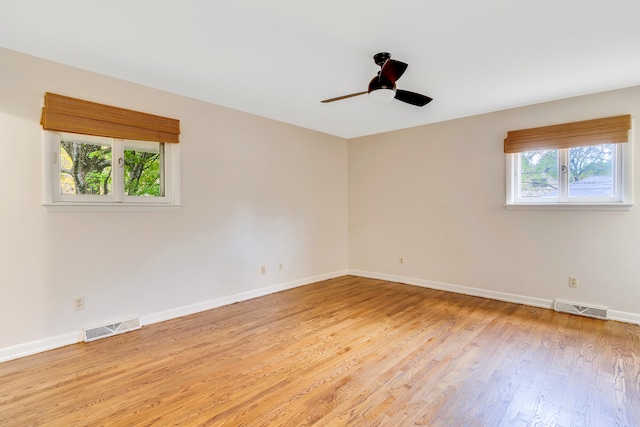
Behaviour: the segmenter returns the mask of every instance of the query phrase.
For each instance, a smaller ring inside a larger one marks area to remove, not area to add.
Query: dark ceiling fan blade
[[[401,77],[407,68],[409,64],[391,59],[388,59],[384,64],[381,69],[381,76],[385,78],[394,83]]]
[[[336,101],[353,97],[369,93],[366,91],[363,92],[360,92],[347,95],[345,95],[329,99],[324,100],[320,101],[323,103],[327,103]]]
[[[395,99],[399,100],[406,103],[421,107],[427,104],[432,101],[432,98],[413,92],[397,89],[396,92]]]

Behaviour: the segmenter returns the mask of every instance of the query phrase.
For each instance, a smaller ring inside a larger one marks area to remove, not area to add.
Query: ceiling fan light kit
[[[385,88],[386,89],[379,89],[369,92],[370,98],[375,102],[379,104],[386,104],[390,102],[394,98],[396,93],[393,89],[389,89]]]
[[[413,92],[396,89],[396,82],[403,74],[408,66],[408,64],[391,59],[391,55],[385,51],[374,55],[374,62],[382,68],[375,77],[370,81],[367,92],[360,92],[329,99],[324,100],[320,102],[327,103],[332,102],[368,93],[370,97],[374,102],[382,104],[387,103],[394,99],[413,105],[421,107],[432,101],[432,98]]]
[[[396,94],[395,87],[389,87],[371,88],[371,86],[368,92],[370,98],[375,102],[381,104],[385,104],[389,102],[394,99]]]

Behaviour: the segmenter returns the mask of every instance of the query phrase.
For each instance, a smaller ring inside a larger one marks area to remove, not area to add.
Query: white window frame
[[[510,209],[537,210],[629,210],[633,207],[632,198],[632,155],[631,151],[632,141],[624,143],[615,144],[615,173],[614,173],[616,193],[615,197],[607,198],[568,198],[568,173],[561,173],[563,165],[567,167],[569,149],[558,149],[559,171],[559,185],[557,198],[538,198],[534,200],[519,198],[518,191],[520,179],[518,166],[519,158],[519,153],[506,154],[506,199],[505,208]]]
[[[179,143],[164,143],[164,163],[163,168],[164,196],[151,197],[141,196],[127,196],[123,190],[123,173],[114,173],[118,168],[116,159],[112,168],[112,179],[113,195],[65,195],[60,193],[60,183],[59,154],[61,138],[61,132],[43,131],[44,162],[43,205],[47,211],[55,212],[100,211],[157,211],[176,210],[181,207],[180,198],[180,177],[179,170],[180,160]],[[99,138],[111,141],[113,159],[124,158],[124,150],[125,140],[113,138]],[[94,137],[86,136],[86,140],[91,141]],[[85,136],[79,135],[80,142]]]

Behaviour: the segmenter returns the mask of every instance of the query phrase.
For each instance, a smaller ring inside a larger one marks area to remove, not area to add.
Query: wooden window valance
[[[180,125],[179,120],[149,114],[96,103],[46,92],[41,121],[44,130],[48,130],[136,140],[172,143],[179,143]]]
[[[535,128],[513,131],[509,131],[504,141],[504,153],[517,153],[527,151],[569,148],[573,147],[614,143],[623,143],[628,142],[631,119],[630,115],[619,116],[583,121]]]

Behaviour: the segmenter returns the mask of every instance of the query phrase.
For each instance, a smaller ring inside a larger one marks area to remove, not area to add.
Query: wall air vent
[[[84,341],[88,342],[134,330],[141,328],[139,316],[134,318],[114,323],[103,325],[91,328],[84,328]]]
[[[554,305],[555,311],[563,312],[601,319],[608,319],[608,309],[604,307],[600,307],[581,304],[579,303],[563,301],[559,300],[555,300]]]

